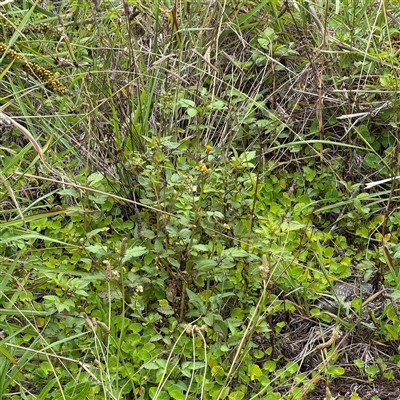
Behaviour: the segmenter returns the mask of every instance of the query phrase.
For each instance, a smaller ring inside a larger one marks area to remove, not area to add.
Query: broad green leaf
[[[199,310],[200,312],[204,314],[206,311],[206,306],[198,295],[189,289],[187,287],[186,291],[189,299],[190,304],[192,304],[193,305],[195,309]]]
[[[249,366],[249,370],[250,378],[252,381],[257,380],[263,375],[263,373],[260,367],[256,364],[252,364]]]
[[[136,258],[148,253],[148,249],[145,247],[141,246],[137,246],[127,250],[126,254],[123,258],[122,263],[125,263],[129,261],[133,258]]]
[[[195,268],[196,270],[204,272],[213,270],[217,265],[217,261],[210,259],[205,259],[198,261],[195,266]]]

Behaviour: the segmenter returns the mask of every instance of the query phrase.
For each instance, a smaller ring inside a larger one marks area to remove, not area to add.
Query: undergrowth
[[[300,1],[204,2],[86,2],[73,0],[59,3],[2,2],[0,20],[1,221],[0,226],[1,281],[0,286],[0,395],[5,399],[278,399],[329,398],[329,393],[354,399],[371,395],[370,388],[352,389],[350,381],[362,380],[374,388],[375,399],[394,394],[399,376],[398,336],[400,320],[398,309],[400,213],[397,208],[399,164],[398,54],[399,20],[396,2],[351,1],[330,3]],[[334,298],[334,284],[342,280],[358,286],[365,281],[374,285],[374,294],[367,299],[354,298],[335,315],[319,306],[321,297]]]

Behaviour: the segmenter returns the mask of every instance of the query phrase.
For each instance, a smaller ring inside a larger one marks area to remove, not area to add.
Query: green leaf
[[[248,162],[255,159],[256,157],[256,151],[246,151],[248,152],[244,152],[240,155],[239,160],[242,162]]]
[[[172,399],[177,400],[183,400],[185,397],[182,388],[175,384],[168,388],[168,392]]]
[[[389,334],[391,340],[398,340],[399,335],[399,331],[392,325],[388,324],[385,324],[385,327]]]
[[[157,310],[160,314],[167,315],[174,315],[175,312],[174,311],[172,307],[168,305],[169,306],[161,306],[157,308]]]
[[[201,244],[197,244],[192,246],[193,249],[198,251],[199,252],[208,252],[210,249],[208,245]]]
[[[333,377],[337,377],[341,376],[345,373],[345,369],[342,367],[336,366],[332,366],[328,368],[327,373],[331,375]]]
[[[179,237],[184,239],[185,238],[191,237],[190,236],[192,231],[190,229],[186,228],[185,228],[179,231]]]
[[[47,222],[47,218],[43,218],[31,222],[30,225],[30,229],[40,231],[46,228]]]
[[[161,391],[159,392],[157,393],[157,389],[156,387],[151,387],[149,391],[149,396],[150,394],[151,399],[158,400],[170,400],[171,398],[169,394],[165,391]],[[156,393],[158,394],[156,398],[154,397]]]
[[[355,361],[354,359],[354,364],[360,369],[364,368],[364,361],[363,361],[360,359],[356,359]]]
[[[256,364],[252,364],[249,366],[249,370],[250,378],[252,381],[257,380],[263,375],[263,373],[259,366]]]
[[[63,189],[58,191],[58,194],[65,196],[70,196],[76,198],[80,197],[80,194],[78,190],[74,189],[70,189],[66,188],[68,189]]]
[[[234,248],[230,248],[223,251],[221,256],[224,257],[235,257],[240,258],[249,256],[249,253],[246,251],[242,249]]]
[[[228,328],[225,321],[218,315],[215,316],[220,318],[216,318],[212,326],[212,327],[215,333],[216,332],[222,334],[224,338],[226,338],[228,334]]]
[[[296,373],[298,371],[299,367],[298,363],[296,362],[288,362],[285,369],[292,374]]]
[[[213,270],[217,265],[217,263],[215,260],[209,259],[206,259],[198,261],[194,268],[199,271],[200,271],[204,272]]]
[[[244,393],[239,391],[234,391],[236,392],[232,392],[228,395],[228,399],[231,400],[241,400],[243,399],[245,394]]]
[[[306,166],[303,167],[303,168],[305,179],[310,182],[314,180],[316,176],[317,173],[316,170]]]
[[[51,379],[46,385],[40,392],[41,393],[37,396],[36,400],[46,400],[50,398],[51,398],[48,394],[53,387],[57,388],[57,380],[55,379]]]
[[[262,48],[266,50],[268,50],[271,43],[272,42],[268,39],[260,38],[258,39],[257,40],[257,41]]]
[[[379,367],[376,365],[373,365],[369,366],[366,370],[366,371],[369,375],[374,376],[379,372]]]
[[[276,370],[276,362],[272,360],[267,360],[264,364],[264,369],[269,372],[272,372]]]
[[[194,308],[198,310],[203,314],[205,314],[206,310],[206,306],[205,305],[199,296],[189,289],[187,287],[186,291],[189,299],[190,304],[194,306]]]
[[[205,368],[207,364],[205,362],[195,361],[196,362],[191,361],[187,361],[182,363],[182,369],[187,369],[194,370],[203,369]]]
[[[95,254],[97,257],[101,257],[105,255],[107,253],[107,249],[103,246],[101,244],[97,244],[95,245],[90,245],[85,247],[85,249],[91,253]]]
[[[281,225],[281,229],[283,232],[290,231],[296,231],[304,228],[307,226],[304,224],[300,223],[296,221],[283,221]]]
[[[278,400],[282,399],[282,397],[280,393],[270,393],[272,394],[268,394],[264,399],[265,400]]]
[[[100,172],[96,172],[89,175],[88,180],[88,184],[90,185],[97,186],[95,185],[103,180],[104,180],[104,176]]]
[[[84,383],[72,384],[68,386],[66,386],[64,393],[67,397],[68,395],[71,400],[82,400],[86,399],[89,393],[90,389],[90,385],[89,381]]]
[[[197,111],[195,108],[187,108],[187,110],[186,111],[189,116],[192,117],[196,116],[198,112]]]
[[[145,247],[141,246],[137,246],[127,250],[126,254],[123,258],[122,263],[125,263],[129,261],[133,258],[139,257],[143,255],[148,253],[148,249]]]
[[[195,106],[195,102],[191,100],[187,99],[180,99],[179,101],[179,105],[180,105],[185,108],[190,107],[194,108]]]
[[[375,169],[379,168],[380,163],[381,165],[381,160],[379,156],[377,154],[373,153],[369,153],[364,156],[364,160],[368,167]]]
[[[143,366],[144,369],[151,370],[159,370],[160,368],[160,366],[155,362],[152,361],[145,363]]]

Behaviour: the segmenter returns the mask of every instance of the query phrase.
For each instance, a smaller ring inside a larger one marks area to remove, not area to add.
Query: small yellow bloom
[[[201,168],[201,166],[200,165],[196,165],[195,168],[195,170],[199,171]]]
[[[138,292],[142,293],[143,291],[143,286],[142,285],[138,285],[136,288],[136,292]]]
[[[208,152],[212,150],[213,147],[210,145],[206,145],[206,151],[208,151]]]
[[[231,228],[229,224],[227,223],[225,223],[224,226],[226,229],[230,229]]]
[[[206,165],[202,165],[201,167],[201,171],[203,172],[207,172],[208,170],[207,166]]]
[[[105,232],[106,232],[111,228],[107,227],[104,227],[101,229]]]

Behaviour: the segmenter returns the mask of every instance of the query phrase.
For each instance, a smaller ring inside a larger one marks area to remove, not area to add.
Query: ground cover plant
[[[340,2],[282,1],[94,1],[72,0],[46,3],[14,0],[0,3],[0,181],[0,396],[5,399],[354,399],[398,398],[400,314],[398,310],[400,213],[398,206],[399,144],[399,2],[352,0]],[[337,282],[347,282],[359,288],[364,281],[373,285],[373,293],[340,302],[334,288]]]

